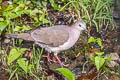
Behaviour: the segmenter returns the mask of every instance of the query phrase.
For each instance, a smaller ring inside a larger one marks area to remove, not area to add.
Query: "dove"
[[[57,54],[61,52],[62,51],[66,50],[74,46],[74,45],[77,41],[79,38],[80,34],[84,29],[86,32],[87,28],[86,30],[86,24],[83,20],[80,20],[76,21],[72,24],[68,26],[69,25],[56,25],[49,27],[42,28],[36,29],[28,33],[14,34],[9,34],[5,37],[10,38],[16,38],[25,40],[34,41],[36,45],[40,46],[40,47],[45,49],[48,53],[47,57],[48,61],[51,61],[50,56],[49,57],[50,53],[54,53],[54,56],[59,64],[62,66],[60,67],[66,66],[66,65],[62,63],[60,59],[58,58]]]

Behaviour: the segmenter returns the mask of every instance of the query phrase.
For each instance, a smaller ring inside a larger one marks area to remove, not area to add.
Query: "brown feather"
[[[42,44],[44,44],[55,47],[63,44],[67,41],[69,37],[69,33],[62,28],[58,29],[58,26],[55,30],[55,27],[54,29],[50,28],[52,29],[48,28],[38,29],[34,31],[32,36],[35,40],[36,41]]]
[[[34,41],[30,34],[28,33],[23,33],[19,34],[9,34],[5,37],[10,38],[15,38],[27,40],[32,41]]]

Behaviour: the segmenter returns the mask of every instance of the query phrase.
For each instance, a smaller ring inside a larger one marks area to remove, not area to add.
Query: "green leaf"
[[[28,30],[32,29],[30,26],[24,25],[22,27],[20,26],[16,26],[14,29],[15,32],[17,32],[21,33]]]
[[[101,57],[97,56],[95,58],[95,64],[97,68],[97,70],[101,70],[100,69],[103,65],[105,63],[105,59]]]
[[[26,31],[32,29],[30,26],[24,25],[21,27],[23,28],[22,31]]]
[[[42,1],[43,6],[46,6],[47,4],[47,2],[46,1]]]
[[[2,3],[2,0],[0,0],[0,3]]]
[[[31,13],[31,10],[27,10],[29,9],[23,11],[23,12],[28,15]]]
[[[0,31],[3,31],[6,26],[8,25],[7,22],[3,21],[5,22],[0,22]]]
[[[95,61],[95,55],[93,54],[91,54],[90,57],[93,62]]]
[[[18,15],[14,13],[10,12],[7,13],[9,14],[8,17],[12,19],[19,17],[18,16]]]
[[[9,22],[7,20],[3,22],[0,22],[0,36],[2,32],[5,28],[6,28]]]
[[[107,72],[111,72],[111,70],[105,66],[103,66],[103,71],[109,73]]]
[[[29,64],[28,67],[29,71],[31,69],[34,69],[34,64]]]
[[[3,12],[3,16],[7,17],[5,18],[13,19],[19,16],[15,13],[11,12]]]
[[[21,30],[23,28],[19,26],[17,26],[12,30],[16,32],[17,32]]]
[[[102,49],[103,49],[102,40],[99,38],[96,39],[98,44],[101,48]]]
[[[75,80],[75,76],[69,69],[65,68],[57,68],[56,70],[62,73],[67,79],[71,80]]]
[[[105,56],[106,61],[110,62],[111,61],[111,57],[109,56]]]
[[[117,70],[117,72],[120,76],[120,65]]]
[[[97,40],[93,37],[91,37],[88,39],[88,43],[95,42]]]
[[[96,54],[99,56],[101,56],[105,53],[103,52],[96,52]]]
[[[37,13],[39,13],[39,11],[36,7],[35,9],[31,11],[30,16],[36,16]]]
[[[8,64],[9,64],[16,60],[23,52],[27,50],[27,48],[13,48],[10,52],[10,53],[8,57]]]
[[[39,22],[38,17],[34,17],[33,20],[34,18],[36,24],[37,23]]]
[[[0,18],[0,21],[4,21],[4,18]]]
[[[49,0],[49,1],[51,5],[54,9],[55,10],[59,10],[59,8],[55,2],[54,1],[56,0]]]
[[[27,73],[28,66],[28,62],[24,60],[27,60],[25,58],[21,58],[17,60],[17,62],[22,69]]]

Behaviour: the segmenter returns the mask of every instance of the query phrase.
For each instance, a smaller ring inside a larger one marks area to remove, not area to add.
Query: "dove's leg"
[[[49,63],[50,62],[56,62],[50,58],[50,53],[48,51],[47,56],[42,56],[45,57],[46,57]]]
[[[57,55],[54,56],[58,62],[61,66],[62,68],[63,66],[67,67],[68,65],[63,64],[60,59],[59,59]]]
[[[48,51],[47,56],[42,56],[45,57],[46,57],[49,63],[50,62],[56,62],[50,58],[50,55],[51,51],[47,48],[44,47],[46,46],[39,43],[40,42],[36,42],[34,43],[40,46],[40,47],[45,48],[46,51]]]
[[[60,65],[62,68],[63,66],[67,67],[68,65],[63,64],[60,59],[59,59],[57,55],[54,56],[57,61]],[[50,58],[50,53],[48,53],[47,56],[42,56],[45,57],[46,57],[49,63],[50,62],[57,62],[51,59]]]

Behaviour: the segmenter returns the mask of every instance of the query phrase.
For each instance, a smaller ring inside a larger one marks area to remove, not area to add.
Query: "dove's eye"
[[[79,27],[81,27],[81,24],[79,24]]]

